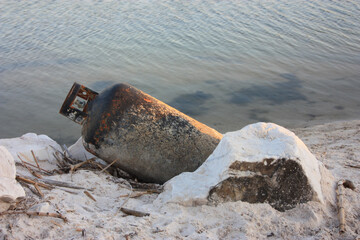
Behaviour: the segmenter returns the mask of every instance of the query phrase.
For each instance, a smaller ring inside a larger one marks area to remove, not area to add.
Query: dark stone
[[[271,206],[280,211],[284,211],[295,207],[296,204],[308,202],[313,198],[313,191],[299,163],[290,159],[280,159],[273,163],[274,159],[264,159],[263,162],[235,162],[229,168],[236,171],[249,171],[255,174],[253,176],[239,177],[230,177],[220,183],[210,190],[208,198],[210,202],[215,203],[233,201],[243,201],[251,203],[269,203]]]

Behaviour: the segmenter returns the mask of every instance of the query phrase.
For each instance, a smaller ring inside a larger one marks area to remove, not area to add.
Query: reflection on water
[[[335,120],[356,118],[360,116],[360,23],[360,4],[357,0],[343,1],[257,1],[147,1],[102,1],[98,0],[76,1],[11,1],[5,0],[0,3],[0,138],[15,137],[27,132],[44,133],[61,142],[72,143],[80,134],[80,128],[57,113],[70,88],[75,81],[98,91],[118,82],[126,82],[154,96],[222,132],[235,130],[255,121],[270,121],[289,127],[293,127]]]
[[[170,101],[169,105],[181,111],[186,114],[193,116],[197,116],[200,115],[205,114],[206,111],[210,110],[210,109],[207,105],[208,100],[214,97],[213,96],[212,94],[208,94],[201,91],[196,91],[195,93],[183,94],[177,97],[171,102]]]
[[[264,100],[271,105],[276,105],[291,101],[307,100],[307,98],[302,94],[300,90],[301,86],[301,82],[295,75],[286,73],[287,74],[281,74],[279,75],[287,80],[286,82],[274,82],[270,84],[257,85],[253,85],[250,87],[242,88],[238,91],[232,93],[232,96],[229,103],[241,104],[239,105],[251,103],[252,101]]]

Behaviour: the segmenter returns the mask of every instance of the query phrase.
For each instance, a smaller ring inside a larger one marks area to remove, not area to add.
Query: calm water
[[[34,1],[2,1],[0,3],[0,138],[14,137],[30,132],[47,134],[61,143],[69,143],[80,137],[80,126],[57,113],[74,80],[98,92],[114,83],[127,82],[222,132],[240,129],[246,124],[261,121],[271,121],[287,127],[296,127],[329,121],[360,118],[360,1],[353,0],[347,1],[284,1],[114,1],[52,1],[48,0]]]

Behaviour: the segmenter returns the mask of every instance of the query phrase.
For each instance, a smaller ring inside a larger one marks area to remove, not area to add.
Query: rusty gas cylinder
[[[115,162],[114,165],[135,176],[140,180],[148,182],[162,183],[183,172],[194,171],[203,163],[216,147],[223,135],[151,96],[127,84],[117,84],[98,94],[83,86],[75,83],[59,112],[69,117],[69,113],[72,113],[72,120],[82,124],[83,145],[88,151],[109,163]],[[80,106],[79,113],[75,111]],[[76,121],[78,115],[81,119]]]

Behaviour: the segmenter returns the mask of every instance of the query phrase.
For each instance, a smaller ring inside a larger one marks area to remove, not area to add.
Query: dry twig
[[[39,193],[35,187],[25,182],[20,182],[21,185],[27,187],[29,190],[30,188],[30,191],[39,197],[42,198],[43,196],[39,194]]]
[[[343,198],[344,192],[344,188],[349,188],[353,190],[355,190],[355,185],[349,180],[339,180],[337,184],[337,190],[336,188],[337,198],[338,217],[340,222],[339,229],[340,233],[344,233],[346,230],[346,222],[344,206],[344,196]]]
[[[36,164],[40,171],[40,167],[36,157],[33,150],[31,150],[31,152],[35,162],[36,162]]]
[[[159,193],[159,191],[154,189],[149,189],[149,190],[142,192],[137,192],[129,194],[121,195],[118,197],[126,197],[135,198],[148,194]]]
[[[151,214],[147,213],[138,211],[125,208],[121,207],[120,210],[124,213],[128,215],[131,215],[139,217],[149,216]]]
[[[44,172],[42,173],[46,173],[48,175],[52,175],[53,173],[42,168],[40,168],[38,169]],[[30,166],[36,168],[38,168],[36,166],[28,162],[22,162],[25,163],[25,164]],[[18,163],[21,164],[22,166],[22,163]]]
[[[114,164],[118,159],[116,159],[108,165],[103,169],[99,172],[103,172]]]
[[[104,172],[108,174],[108,175],[112,175],[107,171],[106,172],[106,168],[104,171],[105,166],[104,166],[99,163],[95,162],[91,162],[91,164],[95,165],[97,167],[102,171],[100,172]]]
[[[62,226],[62,225],[52,220],[50,220],[50,222],[57,226],[61,228]]]
[[[346,164],[346,166],[354,168],[360,169],[360,165],[354,165]]]
[[[39,186],[43,187],[50,190],[54,187],[47,185],[43,183],[37,182],[33,180],[29,179],[26,178],[18,175],[16,175],[16,180],[21,181],[35,185],[36,183]]]
[[[337,201],[338,213],[339,223],[340,221],[339,229],[340,233],[344,233],[346,229],[345,228],[346,225],[345,218],[344,204],[343,197],[343,186],[344,180],[340,180],[337,184],[337,190],[336,188],[337,196]]]
[[[38,183],[34,183],[34,186],[37,191],[41,197],[42,199],[44,196],[44,195],[40,189],[38,185]]]
[[[86,195],[91,199],[96,202],[96,200],[88,191],[84,191],[85,195]]]
[[[67,222],[68,221],[66,217],[59,213],[51,213],[47,212],[45,213],[41,212],[37,212],[19,211],[6,211],[1,213],[0,212],[0,217],[1,215],[16,214],[26,214],[30,216],[46,216],[51,217],[60,218],[65,222]]]
[[[21,155],[17,155],[19,159],[20,159],[23,164],[24,167],[34,176],[38,178],[42,178],[42,176],[38,174],[27,166],[23,160],[20,156]],[[27,158],[26,156],[20,153],[23,157]]]
[[[143,183],[132,180],[129,179],[128,181],[130,185],[134,188],[138,190],[151,191],[154,193],[161,193],[163,189],[163,186],[158,184],[152,183]]]
[[[74,165],[70,165],[70,173],[72,173],[85,164],[90,163],[96,158],[92,158],[87,160],[83,162],[81,162],[79,163]]]
[[[85,189],[91,191],[91,189],[87,189],[83,187],[78,186],[70,184],[70,183],[59,181],[48,179],[46,179],[42,178],[44,179],[39,179],[39,181],[44,183],[46,184],[53,185],[61,187],[71,188],[76,189]]]

